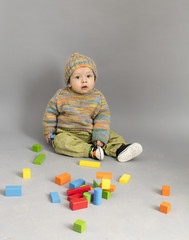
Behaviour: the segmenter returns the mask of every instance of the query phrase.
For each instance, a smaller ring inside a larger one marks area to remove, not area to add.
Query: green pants
[[[61,154],[62,154],[74,157],[80,157],[78,158],[85,157],[89,157],[89,150],[92,144],[91,140],[92,138],[92,134],[88,132],[84,131],[76,131],[70,132],[65,130],[59,129],[57,129],[57,135],[53,141],[52,144],[54,149],[56,153]],[[104,152],[109,156],[116,157],[116,152],[119,147],[123,144],[126,144],[125,140],[119,135],[116,133],[112,131],[110,131],[110,136],[108,142],[103,148]]]

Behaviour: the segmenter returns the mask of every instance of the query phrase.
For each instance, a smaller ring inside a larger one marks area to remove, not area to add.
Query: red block
[[[83,197],[83,193],[78,193],[68,196],[67,200],[69,201],[75,198],[79,198]]]
[[[90,186],[88,184],[87,186],[76,188],[67,190],[67,195],[72,195],[78,193],[85,192],[91,190]]]
[[[88,206],[88,200],[84,197],[80,198],[75,198],[71,200],[70,201],[70,208],[73,210],[77,210],[85,208],[89,207]]]

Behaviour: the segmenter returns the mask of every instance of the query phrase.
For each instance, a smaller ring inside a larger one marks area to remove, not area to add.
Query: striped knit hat
[[[67,61],[64,68],[64,80],[67,85],[69,80],[69,79],[72,74],[74,71],[75,70],[80,67],[88,67],[92,69],[96,80],[97,78],[97,71],[96,66],[93,60],[90,58],[86,56],[82,55],[78,53],[74,53]]]

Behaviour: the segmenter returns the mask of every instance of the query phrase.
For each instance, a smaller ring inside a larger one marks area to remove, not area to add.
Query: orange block
[[[162,202],[160,205],[160,212],[167,214],[170,212],[171,208],[171,204],[167,202]]]
[[[61,174],[55,177],[55,183],[59,185],[62,185],[66,183],[71,181],[71,175],[68,173],[65,173]]]
[[[96,172],[96,178],[99,179],[112,179],[112,173],[106,172]]]
[[[170,186],[167,186],[163,185],[162,188],[162,195],[165,196],[169,196],[170,194]]]
[[[116,188],[116,185],[110,185],[110,189],[102,189],[106,191],[114,192]],[[102,188],[102,183],[101,184],[100,182],[99,187]]]

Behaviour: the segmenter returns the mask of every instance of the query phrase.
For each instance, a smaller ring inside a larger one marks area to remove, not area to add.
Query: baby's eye
[[[81,78],[79,76],[75,76],[76,80],[77,79]]]
[[[87,75],[87,78],[89,78],[93,75]]]

